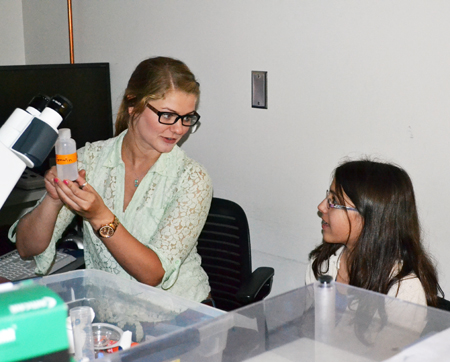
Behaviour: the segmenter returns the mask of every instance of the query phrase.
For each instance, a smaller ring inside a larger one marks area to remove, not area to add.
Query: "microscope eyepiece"
[[[37,110],[39,113],[43,111],[47,105],[50,100],[51,99],[47,96],[42,94],[39,94],[32,99],[28,105],[28,107],[31,107]]]
[[[63,120],[69,115],[73,108],[73,106],[71,102],[66,98],[60,95],[56,95],[48,102],[47,107],[52,109],[58,113],[62,118]]]

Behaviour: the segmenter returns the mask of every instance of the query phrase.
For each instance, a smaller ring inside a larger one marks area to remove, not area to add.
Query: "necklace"
[[[129,144],[130,143],[125,141],[129,138],[125,138],[124,141],[122,151],[122,156],[125,160],[125,157],[129,160],[131,169],[133,162],[133,152],[129,145]],[[134,182],[134,186],[136,189],[139,185],[140,180],[142,180],[145,176],[153,164],[155,162],[151,163],[150,162],[150,167],[147,168],[146,171],[141,174],[140,175],[133,171],[131,172],[135,175]],[[130,134],[129,132],[125,137],[129,136]]]
[[[147,172],[147,171],[145,172],[139,176],[134,179],[134,186],[137,188],[139,184],[139,179],[141,179]]]

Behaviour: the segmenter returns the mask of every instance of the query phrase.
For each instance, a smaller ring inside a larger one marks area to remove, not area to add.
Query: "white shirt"
[[[388,292],[387,295],[392,297],[396,297],[402,300],[425,306],[427,305],[425,292],[420,281],[414,273],[411,273],[400,281],[394,284]],[[340,257],[344,249],[344,245],[334,253],[329,259],[329,269],[327,273],[328,275],[332,276],[333,280],[336,280],[340,265]],[[314,260],[310,260],[309,264],[306,271],[305,280],[305,284],[310,284],[316,281],[312,268],[312,264]],[[325,272],[326,262],[321,265],[323,272]]]

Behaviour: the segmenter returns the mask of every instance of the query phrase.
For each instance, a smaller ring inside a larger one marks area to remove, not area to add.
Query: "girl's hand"
[[[101,197],[90,184],[87,183],[85,177],[86,173],[84,169],[79,172],[79,176],[76,181],[64,180],[59,180],[56,183],[56,191],[62,202],[75,212],[90,222],[93,226],[98,224],[101,225],[111,221],[113,217],[111,212],[104,203]]]

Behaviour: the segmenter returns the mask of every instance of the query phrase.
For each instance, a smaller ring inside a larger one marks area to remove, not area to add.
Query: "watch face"
[[[108,238],[113,236],[115,231],[114,228],[109,225],[104,225],[106,226],[102,226],[99,230],[99,234],[103,237]]]

